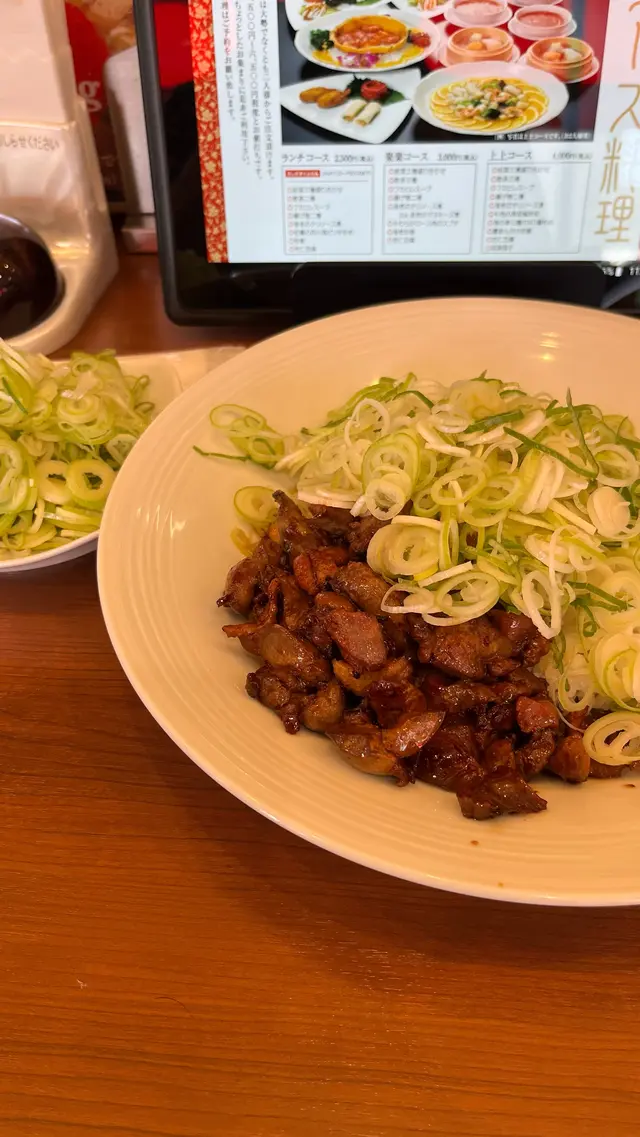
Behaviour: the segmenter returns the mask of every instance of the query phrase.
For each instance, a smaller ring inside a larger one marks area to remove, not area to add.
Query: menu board
[[[545,5],[525,0],[277,0],[190,0],[191,39],[208,259],[213,262],[388,261],[601,261],[614,266],[637,262],[640,234],[640,0],[564,0]]]

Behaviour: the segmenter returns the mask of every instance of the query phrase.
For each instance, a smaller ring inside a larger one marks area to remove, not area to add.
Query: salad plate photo
[[[537,904],[623,905],[640,903],[640,475],[640,404],[630,370],[640,347],[640,328],[632,320],[577,307],[491,298],[404,302],[326,318],[264,341],[194,385],[153,421],[129,455],[107,501],[97,552],[100,598],[111,641],[134,688],[164,730],[208,775],[263,815],[334,853],[392,875],[466,894]]]
[[[436,72],[423,78],[415,91],[413,103],[416,113],[429,124],[453,133],[471,135],[519,132],[550,122],[562,112],[568,101],[567,87],[553,75],[519,63],[488,62],[475,64],[467,63],[447,68],[444,72]]]
[[[397,73],[389,83],[365,76],[326,76],[319,82],[305,82],[281,89],[280,97],[282,107],[313,125],[358,142],[383,143],[400,127],[412,109],[412,97],[421,77],[419,68],[411,68]]]
[[[329,15],[339,13],[344,14],[345,18],[350,14],[368,13],[387,8],[387,0],[327,0],[285,0],[285,8],[287,17],[290,24],[296,31]]]
[[[295,34],[294,46],[308,60],[331,70],[346,72],[379,71],[403,68],[420,62],[429,56],[437,54],[441,40],[441,34],[436,26],[411,13],[403,13],[402,20],[388,9],[376,13],[345,18],[342,13],[320,19],[312,26],[304,27]]]
[[[434,18],[444,15],[449,0],[392,0],[395,6],[406,11],[418,13],[423,17]]]

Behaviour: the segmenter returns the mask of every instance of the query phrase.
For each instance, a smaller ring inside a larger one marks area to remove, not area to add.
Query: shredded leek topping
[[[92,355],[76,351],[67,362],[54,363],[42,355],[20,354],[0,339],[0,561],[9,561],[59,547],[98,530],[106,500],[120,467],[150,419],[153,407],[146,397],[148,378],[125,375],[111,350]]]
[[[446,387],[436,382],[421,384],[413,373],[401,381],[386,377],[357,392],[342,406],[329,411],[325,423],[286,438],[269,426],[263,416],[242,406],[219,406],[211,412],[211,423],[224,434],[236,452],[214,456],[242,458],[291,478],[299,502],[348,509],[355,518],[369,516],[392,523],[376,532],[368,548],[368,564],[389,583],[382,609],[389,613],[416,613],[433,626],[451,626],[481,616],[497,604],[527,615],[553,648],[539,667],[563,716],[582,709],[602,714],[584,734],[588,753],[602,763],[623,765],[640,757],[640,442],[628,417],[605,414],[593,404],[574,404],[569,390],[564,404],[545,394],[529,395],[518,386],[483,375]],[[269,524],[271,490],[252,487],[237,494],[236,504],[243,519],[259,534]]]

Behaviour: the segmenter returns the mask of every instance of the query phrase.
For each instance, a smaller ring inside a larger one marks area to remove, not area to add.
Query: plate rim
[[[145,688],[144,682],[123,647],[117,621],[112,610],[107,580],[110,569],[107,563],[110,515],[116,508],[119,494],[113,493],[108,500],[98,540],[97,575],[99,598],[107,631],[121,666],[137,695],[167,735],[201,770],[239,800],[269,820],[306,841],[364,867],[417,884],[456,894],[506,902],[551,907],[590,908],[630,907],[640,905],[640,891],[629,890],[562,893],[533,891],[522,887],[469,883],[447,876],[436,876],[362,851],[345,840],[335,840],[296,822],[285,805],[275,815],[230,775],[210,770],[210,763],[173,728],[161,708]],[[251,346],[239,357],[232,358],[204,375],[201,381],[183,392],[159,414],[141,438],[145,443],[134,450],[143,461],[143,451],[164,422],[175,410],[180,401],[189,402],[214,373],[220,378],[222,370],[231,371],[244,364],[246,357],[255,359],[266,346],[269,351],[285,337],[292,339],[304,338],[308,328],[325,325],[328,320],[347,321],[384,309],[457,308],[500,302],[522,310],[535,308],[541,313],[585,313],[597,324],[607,319],[607,327],[611,327],[612,317],[629,327],[629,319],[620,315],[580,305],[497,296],[436,298],[386,303],[329,315],[282,331]]]

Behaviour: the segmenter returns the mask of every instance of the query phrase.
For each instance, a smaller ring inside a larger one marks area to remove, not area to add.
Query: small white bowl
[[[120,362],[129,374],[150,376],[149,397],[158,412],[162,410],[185,389],[238,352],[241,348],[191,349],[185,352],[155,353],[118,357]],[[97,547],[98,532],[83,536],[61,547],[6,561],[0,561],[0,574],[16,573],[51,567],[94,552]]]

